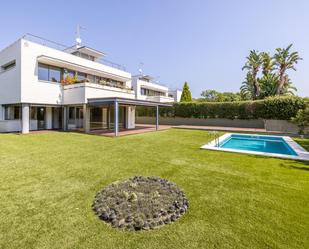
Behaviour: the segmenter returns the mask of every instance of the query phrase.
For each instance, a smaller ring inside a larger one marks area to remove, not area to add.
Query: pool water
[[[279,154],[292,155],[296,156],[297,154],[284,140],[284,139],[279,137],[263,136],[239,135],[241,134],[233,134],[225,140],[220,143],[218,147],[222,148],[231,149],[260,152],[271,153]]]

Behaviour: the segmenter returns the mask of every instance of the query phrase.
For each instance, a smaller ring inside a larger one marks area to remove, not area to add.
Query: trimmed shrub
[[[271,97],[263,100],[231,102],[200,102],[178,103],[174,103],[172,107],[160,107],[160,117],[172,117],[195,118],[216,118],[239,119],[276,119],[289,120],[293,117],[295,117],[298,111],[305,108],[305,102],[302,98],[291,96],[284,97]],[[144,108],[138,107],[137,112],[138,116],[155,116],[155,112],[154,108]]]
[[[294,122],[298,125],[300,129],[300,133],[303,134],[307,134],[309,131],[309,103],[305,109],[303,109],[299,110],[295,118],[293,118],[293,122]]]

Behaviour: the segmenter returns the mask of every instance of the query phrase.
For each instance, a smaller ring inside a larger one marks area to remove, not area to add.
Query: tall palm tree
[[[273,58],[271,57],[269,53],[263,52],[261,53],[262,65],[262,72],[264,77],[269,74],[274,70],[275,62]]]
[[[243,70],[247,69],[249,73],[250,71],[250,75],[253,86],[254,93],[252,97],[255,99],[259,98],[260,94],[260,87],[257,79],[257,75],[262,64],[262,60],[261,55],[258,51],[252,50],[251,49],[249,56],[245,59],[247,59],[247,61],[242,69]]]
[[[290,50],[293,44],[291,44],[286,48],[277,48],[274,56],[275,64],[277,68],[279,71],[279,82],[276,90],[276,94],[278,95],[283,94],[284,90],[284,86],[288,83],[286,82],[288,78],[286,72],[287,70],[291,69],[295,71],[296,71],[295,64],[297,64],[299,60],[303,59],[299,57],[298,52],[290,52]]]
[[[255,98],[256,92],[254,86],[254,82],[253,77],[251,73],[252,72],[247,72],[246,78],[244,82],[243,81],[241,88],[240,86],[240,91],[242,99],[246,100],[253,99]]]

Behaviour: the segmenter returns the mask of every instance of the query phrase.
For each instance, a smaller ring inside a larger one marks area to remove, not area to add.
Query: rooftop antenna
[[[81,33],[81,30],[84,29],[83,27],[78,24],[77,26],[76,35],[76,46],[77,48],[81,47],[81,45],[82,41],[80,37]]]
[[[143,68],[144,64],[145,63],[141,62],[139,64],[139,70],[138,70],[141,75],[143,75],[143,71],[142,66]]]

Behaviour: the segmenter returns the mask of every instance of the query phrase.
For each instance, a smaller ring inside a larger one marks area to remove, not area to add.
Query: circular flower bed
[[[173,222],[183,215],[188,208],[189,204],[183,192],[173,183],[158,177],[147,177],[137,176],[121,182],[115,182],[98,192],[93,203],[93,209],[100,219],[112,225],[112,227],[130,230],[143,230],[153,229],[159,226]]]

